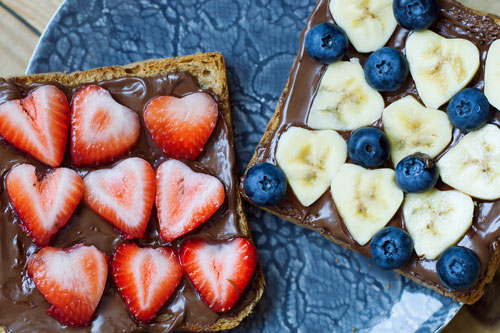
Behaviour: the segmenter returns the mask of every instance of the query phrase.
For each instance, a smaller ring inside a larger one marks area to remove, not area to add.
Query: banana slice
[[[374,51],[384,46],[392,35],[397,25],[397,22],[394,16],[393,9],[393,0],[330,0],[330,10],[334,19],[338,25],[344,29],[350,41],[359,53],[366,53]]]
[[[428,259],[436,259],[444,250],[458,242],[472,225],[472,221],[474,208],[474,203],[470,197],[458,191],[444,191],[432,190],[422,194],[408,194],[403,207],[404,221],[407,229],[414,242],[414,247],[418,256]]]
[[[342,164],[345,163],[347,156],[347,147],[343,138],[337,133],[331,130],[313,131],[297,127],[290,127],[287,131],[282,134],[278,143],[276,155],[277,161],[279,165],[283,170],[291,187],[301,204],[307,207],[313,203],[327,190],[331,183],[332,179]]]
[[[384,101],[380,93],[369,86],[365,79],[364,72],[358,58],[353,58],[350,62],[342,61],[334,63],[329,65],[322,79],[316,96],[313,102],[308,119],[308,126],[315,129],[353,130],[360,127],[370,125],[380,117],[384,108]]]
[[[412,96],[407,96],[391,104],[384,110],[382,118],[384,129],[391,143],[391,157],[395,166],[403,158],[413,153],[418,152],[424,153],[434,157],[440,153],[451,141],[453,128],[446,113],[438,110],[426,108],[422,105]]]
[[[389,222],[400,206],[403,200],[403,193],[397,186],[395,182],[395,172],[391,169],[379,169],[371,170],[352,164],[343,164],[332,182],[331,188],[333,199],[348,230],[353,239],[362,246],[369,242],[371,238]]]
[[[488,100],[495,108],[500,109],[500,40],[495,40],[491,45],[489,49],[486,62],[485,73],[485,81],[484,92]]]
[[[426,106],[432,108],[437,109],[451,99],[454,95],[465,87],[469,83],[476,73],[480,64],[479,52],[476,46],[471,42],[465,39],[447,39],[435,33],[428,30],[417,32],[413,32],[408,38],[406,44],[406,54],[409,64],[411,73],[416,84],[416,87],[421,98]]]
[[[488,124],[481,129],[469,133],[462,138],[457,145],[450,149],[437,163],[440,170],[441,180],[450,186],[474,197],[486,200],[495,200],[500,198],[500,130],[496,125]]]

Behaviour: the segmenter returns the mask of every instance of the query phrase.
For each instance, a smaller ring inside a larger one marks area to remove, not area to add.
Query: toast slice
[[[244,182],[249,168],[263,162],[277,164],[276,155],[277,143],[281,134],[287,130],[291,125],[308,128],[306,124],[307,114],[311,105],[311,100],[303,100],[304,96],[314,98],[326,67],[314,61],[305,51],[305,36],[311,27],[324,22],[335,22],[328,8],[329,2],[334,0],[318,0],[316,5],[300,37],[300,48],[291,70],[290,75],[272,116],[241,181],[241,191],[244,198],[255,205],[245,194]],[[278,205],[267,207],[258,207],[285,220],[320,233],[329,240],[353,251],[359,252],[366,256],[370,256],[369,243],[362,247],[354,241],[340,217],[331,197],[330,188],[308,209],[300,203],[289,185],[285,196]],[[439,33],[445,32],[459,25],[460,37],[470,39],[481,51],[482,59],[480,68],[477,75],[469,85],[481,88],[484,72],[485,55],[492,41],[500,38],[500,18],[490,14],[476,11],[466,7],[454,0],[438,0],[441,11],[438,21],[430,29]],[[485,285],[491,282],[500,263],[500,230],[489,231],[488,240],[475,238],[481,253],[480,258],[482,268],[478,282],[467,290],[453,291],[440,282],[435,271],[436,260],[426,262],[435,269],[429,273],[422,269],[418,271],[413,268],[420,262],[414,253],[409,265],[395,271],[406,277],[441,294],[452,298],[456,301],[471,304],[475,302],[483,295]],[[382,94],[386,107],[391,103],[408,94],[408,91],[416,91],[413,79],[409,76],[408,82],[401,89],[404,93],[399,92]],[[403,50],[407,32],[404,28],[398,27],[386,46],[391,46]],[[457,245],[468,247],[467,238],[479,236],[474,230],[478,225],[476,209],[472,227]],[[351,45],[343,60],[347,61],[353,57],[359,58],[362,65],[370,54],[359,54]],[[401,226],[402,222],[396,222],[394,217],[387,225]],[[347,130],[339,133],[347,140],[348,134]],[[401,206],[394,216],[402,216]],[[326,210],[331,213],[328,218],[324,218]],[[381,123],[378,119],[372,127]],[[330,199],[331,205],[324,205]],[[332,225],[335,231],[328,230]],[[499,200],[495,203],[500,205]]]
[[[30,87],[45,83],[51,83],[70,91],[74,88],[92,83],[113,82],[132,77],[138,81],[125,87],[133,90],[141,79],[160,77],[167,78],[185,75],[192,77],[201,90],[210,92],[218,102],[220,117],[214,135],[220,126],[223,134],[217,138],[213,135],[206,146],[220,141],[226,149],[228,161],[222,161],[225,166],[229,165],[225,190],[234,198],[228,196],[222,210],[226,212],[231,209],[234,219],[233,224],[222,225],[224,232],[216,233],[222,214],[218,213],[208,222],[209,226],[203,229],[208,234],[221,236],[221,240],[231,238],[231,235],[252,239],[251,233],[238,189],[234,162],[233,133],[224,57],[219,53],[199,53],[194,55],[172,58],[142,61],[123,66],[103,67],[75,73],[55,73],[37,74],[8,78],[0,82],[0,97],[2,88],[17,87]],[[235,307],[231,311],[218,315],[203,304],[189,281],[185,280],[182,288],[192,289],[178,297],[174,295],[158,313],[153,326],[139,326],[134,323],[125,310],[125,304],[119,305],[119,297],[109,282],[96,313],[101,313],[105,321],[101,323],[112,330],[114,323],[127,323],[116,328],[122,331],[136,331],[140,330],[157,331],[179,330],[188,331],[216,331],[234,328],[249,314],[261,298],[265,284],[261,266],[257,263],[257,268],[251,281]],[[9,297],[0,297],[0,332],[8,331],[50,329],[44,325],[53,324],[52,331],[58,331],[66,328],[44,313],[47,304],[39,294],[32,301],[28,301],[25,306],[21,306]],[[13,214],[4,214],[2,225],[11,231],[0,231],[0,243],[13,243],[5,240],[13,236],[20,239],[17,243],[21,250],[11,249],[0,249],[0,266],[17,261],[22,263],[21,267],[16,267],[17,274],[25,269],[26,258],[12,258],[17,254],[25,254],[28,248],[35,249],[15,224]],[[95,218],[93,214],[83,211],[81,207],[76,212],[78,221],[69,222],[65,229],[60,231],[54,246],[63,248],[76,235],[70,231],[71,228],[85,228],[86,219]],[[26,294],[13,296],[22,300],[31,299],[38,291],[31,289]],[[9,147],[1,147],[0,156],[7,154],[22,154]],[[95,226],[100,234],[113,233],[105,224]],[[186,314],[183,307],[179,313],[179,302],[190,302],[190,315]],[[158,221],[150,221],[147,235],[154,235]],[[9,277],[5,274],[0,273],[0,284],[5,286]],[[2,206],[7,204],[8,200],[3,190],[1,201]],[[11,281],[13,290],[20,291],[23,287]],[[200,307],[204,309],[197,322],[196,314]],[[146,132],[142,122],[140,143]],[[28,156],[21,156],[30,163],[37,164]],[[29,327],[30,320],[41,326]],[[207,158],[202,154],[203,161],[193,163],[202,165]],[[189,236],[195,237],[198,231],[194,230]],[[92,244],[90,240],[84,238],[80,240]],[[90,326],[81,330],[90,332]],[[170,311],[172,307],[177,307],[176,311]],[[17,315],[18,322],[11,317]],[[211,170],[216,176],[218,170]],[[152,218],[156,215],[153,209]]]

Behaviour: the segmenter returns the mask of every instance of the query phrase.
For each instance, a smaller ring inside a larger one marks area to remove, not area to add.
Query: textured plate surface
[[[316,0],[66,0],[43,36],[28,68],[29,73],[57,71],[78,71],[106,65],[121,65],[140,60],[189,54],[201,51],[221,51],[227,62],[239,172],[244,170],[272,114],[285,83],[299,43],[299,35]],[[264,296],[251,318],[244,321],[237,331],[254,332],[351,332],[354,327],[357,332],[434,332],[446,324],[459,309],[460,305],[391,272],[378,270],[370,260],[331,243],[318,234],[304,229],[248,206],[248,214],[266,276],[267,286]]]

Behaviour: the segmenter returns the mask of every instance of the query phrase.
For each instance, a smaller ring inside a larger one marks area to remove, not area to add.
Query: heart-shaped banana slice
[[[418,256],[428,259],[435,259],[445,250],[458,242],[472,225],[472,221],[474,206],[472,199],[469,196],[458,191],[444,191],[432,190],[428,192],[420,194],[408,194],[403,206],[404,222],[407,229],[414,242],[414,247]]]
[[[337,24],[344,29],[350,41],[359,53],[365,53],[374,51],[384,46],[392,35],[397,25],[393,10],[393,0],[330,0],[330,10]]]
[[[408,60],[411,73],[416,84],[416,87],[421,98],[426,106],[432,108],[437,109],[448,101],[468,84],[475,75],[479,67],[480,63],[479,51],[473,43],[465,39],[448,39],[428,30],[413,32],[408,38],[406,44],[406,55]]]
[[[495,108],[500,109],[500,40],[495,40],[491,45],[489,49],[486,62],[485,73],[485,81],[484,92],[490,104],[494,106]]]
[[[331,130],[313,131],[297,127],[290,127],[287,131],[282,134],[278,143],[276,155],[277,161],[287,177],[289,183],[291,187],[301,204],[307,207],[313,203],[328,189],[334,176],[342,164],[345,163],[347,156],[347,148],[344,139],[337,133]]]
[[[441,179],[450,186],[474,197],[486,200],[495,200],[500,198],[500,130],[496,125],[488,124],[479,130],[471,132],[466,135],[437,162],[440,171]]]
[[[397,186],[395,182],[395,172],[391,169],[381,169],[371,170],[352,164],[344,164],[340,168],[332,183],[331,188],[333,199],[346,226],[350,234],[355,241],[362,246],[369,242],[372,237],[387,224],[397,211],[403,200],[403,193]]]
[[[384,102],[382,96],[366,82],[363,69],[356,57],[348,61],[340,61],[329,65],[322,79],[317,93],[312,105],[308,119],[308,126],[315,129],[352,130],[364,126],[370,125],[380,117],[384,108]]]
[[[426,108],[422,105],[412,96],[407,96],[391,104],[384,110],[382,118],[384,129],[391,143],[391,155],[394,166],[403,158],[416,152],[426,153],[433,158],[440,153],[451,141],[453,128],[446,113],[438,110]]]

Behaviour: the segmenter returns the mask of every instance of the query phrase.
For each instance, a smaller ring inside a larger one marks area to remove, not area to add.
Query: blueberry
[[[402,159],[397,165],[395,171],[395,177],[397,185],[405,192],[410,193],[422,193],[431,190],[435,185],[439,176],[439,171],[437,166],[430,156],[420,153],[416,153]]]
[[[365,128],[360,128],[352,132],[348,144],[348,150],[349,158],[355,163],[368,168],[374,168],[382,166],[388,159],[390,154],[390,143],[385,133],[380,129],[372,127],[363,127]]]
[[[322,23],[315,26],[308,31],[305,41],[305,47],[310,56],[317,61],[325,64],[329,64],[339,60],[343,57],[347,50],[348,44],[348,39],[343,29],[331,23]]]
[[[405,28],[411,30],[423,30],[429,27],[437,20],[439,13],[439,9],[436,0],[394,0],[393,5],[394,16],[399,24]]]
[[[399,89],[405,81],[409,72],[409,68],[407,60],[403,53],[393,48],[385,47],[376,51],[369,56],[365,64],[364,71],[365,77],[370,86],[379,91],[395,91]]]
[[[256,204],[260,206],[272,206],[277,204],[285,194],[287,186],[287,180],[283,171],[278,167],[272,164],[266,163],[260,163],[251,167],[248,171],[245,182],[245,195]]]
[[[408,233],[401,229],[396,227],[385,227],[376,234],[371,241],[370,248],[371,254],[376,264],[380,267],[386,269],[395,269],[400,268],[406,264],[412,255],[413,249],[413,242]]]
[[[469,131],[477,129],[485,125],[489,117],[490,111],[490,106],[488,101],[484,94],[481,90],[474,88],[466,88],[454,96],[449,103],[447,110],[448,116],[452,124],[456,127],[462,130]]]
[[[458,290],[467,288],[473,285],[478,279],[480,268],[480,261],[474,252],[466,248],[458,246],[452,246],[443,252],[440,256],[437,262],[437,272],[440,279],[445,286],[453,290]]]

